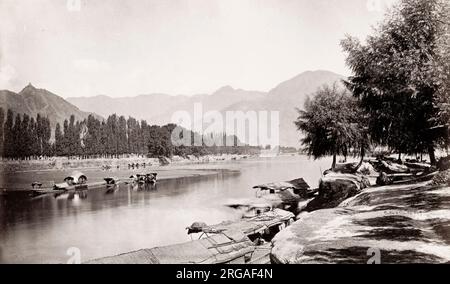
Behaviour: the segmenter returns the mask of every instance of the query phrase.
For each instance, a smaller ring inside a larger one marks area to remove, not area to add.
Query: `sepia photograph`
[[[8,0],[0,0],[0,264],[177,264],[171,279],[275,279],[278,264],[450,264],[450,2],[446,0]],[[216,271],[204,267],[232,264]]]

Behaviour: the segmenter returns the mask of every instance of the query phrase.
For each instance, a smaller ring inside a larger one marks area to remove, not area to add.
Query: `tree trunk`
[[[431,166],[432,165],[436,165],[437,163],[435,154],[435,150],[433,145],[429,145],[428,147],[428,151],[430,159]]]
[[[364,161],[365,154],[365,150],[364,147],[361,147],[361,153],[360,151],[361,158],[359,163],[355,169],[355,172],[361,167]]]
[[[337,157],[336,153],[334,154],[333,155],[332,170],[334,171],[336,167],[336,161]]]

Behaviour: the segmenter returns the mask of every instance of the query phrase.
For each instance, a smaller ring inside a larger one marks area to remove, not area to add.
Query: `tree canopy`
[[[332,86],[324,86],[318,90],[312,99],[307,99],[303,110],[298,109],[299,117],[295,123],[298,129],[306,135],[302,140],[303,145],[308,154],[316,159],[324,156],[333,155],[333,162],[332,169],[336,164],[336,156],[339,155],[347,156],[352,155],[363,155],[368,146],[368,137],[364,124],[364,117],[359,107],[358,102],[345,88],[340,88],[336,84]]]
[[[381,145],[386,145],[400,153],[414,154],[428,152],[433,163],[435,162],[434,150],[447,136],[447,127],[450,116],[449,105],[450,64],[449,49],[449,34],[450,12],[448,0],[402,0],[387,14],[385,19],[364,44],[349,35],[342,43],[343,50],[348,54],[347,63],[354,73],[345,84],[360,101],[362,106],[369,115],[369,128],[372,139]]]

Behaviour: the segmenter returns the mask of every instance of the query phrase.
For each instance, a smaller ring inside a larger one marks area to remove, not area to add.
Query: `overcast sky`
[[[117,97],[152,93],[187,94],[210,93],[225,85],[246,89],[266,91],[283,81],[307,70],[325,69],[348,76],[339,42],[347,33],[363,38],[371,32],[371,27],[382,18],[384,7],[393,0],[107,0],[82,0],[79,6],[75,0],[0,0],[0,89],[19,91],[30,82],[37,87],[47,89],[64,97],[106,95]]]

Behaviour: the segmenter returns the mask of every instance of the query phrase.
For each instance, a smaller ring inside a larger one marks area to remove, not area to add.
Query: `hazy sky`
[[[383,8],[393,0],[80,0],[79,6],[76,0],[0,0],[0,89],[19,91],[31,81],[36,87],[45,88],[64,97],[77,96],[91,96],[101,94],[117,97],[152,93],[187,94],[210,93],[225,85],[246,89],[267,91],[281,82],[307,70],[324,69],[348,75],[339,43],[346,33],[363,38],[371,31],[371,27],[383,17]]]

